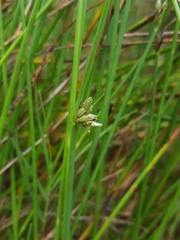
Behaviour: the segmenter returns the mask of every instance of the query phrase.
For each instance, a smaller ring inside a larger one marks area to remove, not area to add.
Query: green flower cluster
[[[85,101],[80,104],[78,112],[76,117],[76,121],[75,121],[77,125],[85,127],[100,127],[103,125],[95,121],[99,120],[97,119],[97,115],[95,115],[91,113],[93,109],[93,101],[92,97],[90,97],[85,100]]]

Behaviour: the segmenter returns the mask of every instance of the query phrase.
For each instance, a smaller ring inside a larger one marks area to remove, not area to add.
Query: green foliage
[[[56,1],[49,0],[37,1],[0,1],[0,44],[1,54],[0,65],[1,93],[0,106],[1,110],[0,125],[0,184],[1,218],[0,235],[3,240],[35,239],[87,239],[158,240],[163,239],[173,240],[179,238],[179,200],[180,196],[179,183],[179,132],[180,97],[178,36],[180,11],[178,1],[147,1],[132,1],[108,0],[102,1],[70,0]]]

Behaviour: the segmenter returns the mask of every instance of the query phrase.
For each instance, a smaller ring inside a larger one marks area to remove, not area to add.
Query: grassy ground
[[[92,1],[82,0],[65,0],[59,1],[48,0],[0,2],[0,46],[1,52],[0,67],[0,104],[1,108],[0,131],[0,239],[55,240],[84,239],[161,240],[178,240],[180,235],[179,225],[180,221],[179,154],[180,121],[179,114],[180,99],[179,64],[179,35],[180,11],[177,1],[173,0],[167,2],[155,1],[107,0]],[[98,123],[103,126],[92,127]]]

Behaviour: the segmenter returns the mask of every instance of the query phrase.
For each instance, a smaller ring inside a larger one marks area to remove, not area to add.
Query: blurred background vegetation
[[[180,150],[180,124],[179,37],[180,12],[178,1],[106,0],[62,0],[10,1],[2,0],[0,4],[0,47],[1,51],[0,68],[0,107],[1,111],[0,130],[0,239],[27,240],[69,239],[158,240],[180,240]],[[80,103],[92,96],[94,104],[92,113],[98,116],[98,121],[103,127],[91,127],[87,123],[76,125],[76,118]]]

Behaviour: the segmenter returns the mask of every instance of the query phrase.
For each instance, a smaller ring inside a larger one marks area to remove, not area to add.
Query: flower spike
[[[85,127],[101,127],[102,125],[101,123],[95,122],[99,119],[97,119],[97,115],[95,115],[91,113],[93,109],[93,101],[92,97],[90,97],[85,100],[85,101],[80,104],[78,112],[76,116],[76,120],[75,121],[77,125],[87,128]]]

